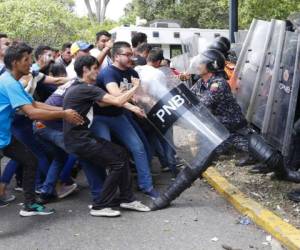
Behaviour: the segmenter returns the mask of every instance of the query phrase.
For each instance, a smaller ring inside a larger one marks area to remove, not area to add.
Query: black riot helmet
[[[210,72],[214,73],[218,72],[222,72],[224,71],[225,63],[225,58],[221,52],[215,49],[207,49],[199,55],[199,63],[202,64],[206,64],[207,70]]]
[[[219,41],[223,43],[227,46],[227,50],[228,52],[231,48],[231,43],[229,39],[223,36],[219,36],[221,37],[217,37],[216,40],[217,41]]]
[[[216,40],[211,44],[209,45],[208,49],[212,49],[220,51],[224,56],[226,58],[227,58],[229,51],[228,46],[224,43],[221,41]]]

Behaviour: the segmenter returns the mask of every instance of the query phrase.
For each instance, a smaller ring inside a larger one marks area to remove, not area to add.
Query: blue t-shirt
[[[14,78],[8,71],[7,71],[0,76],[0,148],[3,148],[9,144],[11,140],[11,126],[12,122],[16,109],[24,105],[33,103],[33,98],[25,91],[21,83]]]
[[[2,75],[6,70],[6,68],[4,64],[0,63],[0,75]]]
[[[107,92],[106,85],[112,82],[118,83],[119,88],[122,82],[126,84],[131,82],[131,77],[139,78],[138,74],[134,69],[130,68],[126,70],[121,70],[113,65],[109,65],[100,71],[97,77],[97,79],[96,84],[105,91]],[[121,115],[123,112],[123,108],[114,107],[114,106],[105,107],[101,107],[101,109],[98,105],[94,105],[94,111],[95,115],[99,115],[114,116]]]

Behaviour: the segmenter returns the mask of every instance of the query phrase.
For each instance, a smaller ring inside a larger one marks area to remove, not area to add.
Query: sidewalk
[[[273,236],[289,249],[296,250],[300,250],[300,231],[288,223],[284,221],[279,217],[273,213],[256,202],[247,197],[234,186],[228,182],[225,178],[221,176],[219,172],[214,168],[210,167],[203,175],[210,185],[230,202],[238,211],[252,219],[255,223]]]

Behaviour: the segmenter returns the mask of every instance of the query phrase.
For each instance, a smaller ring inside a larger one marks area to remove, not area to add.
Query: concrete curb
[[[252,219],[253,222],[262,228],[269,233],[283,244],[286,248],[293,250],[300,250],[300,231],[288,223],[284,221],[279,217],[258,203],[254,201],[247,197],[234,186],[227,181],[215,168],[211,167],[202,175],[210,185],[230,202],[238,211]]]

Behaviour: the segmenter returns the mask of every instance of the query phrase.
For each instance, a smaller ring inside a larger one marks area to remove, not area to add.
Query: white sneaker
[[[143,212],[148,212],[152,210],[147,206],[143,204],[139,201],[132,201],[134,202],[126,203],[121,203],[120,206],[121,208],[133,210]]]
[[[1,196],[0,195],[0,200],[4,202],[9,202],[7,203],[14,201],[16,198],[14,195],[6,193],[5,195]]]
[[[105,208],[98,210],[92,209],[90,210],[90,214],[93,216],[111,217],[117,217],[121,215],[120,211],[114,210],[110,208]]]
[[[17,185],[14,189],[14,190],[19,192],[23,192],[23,188],[18,186]]]

